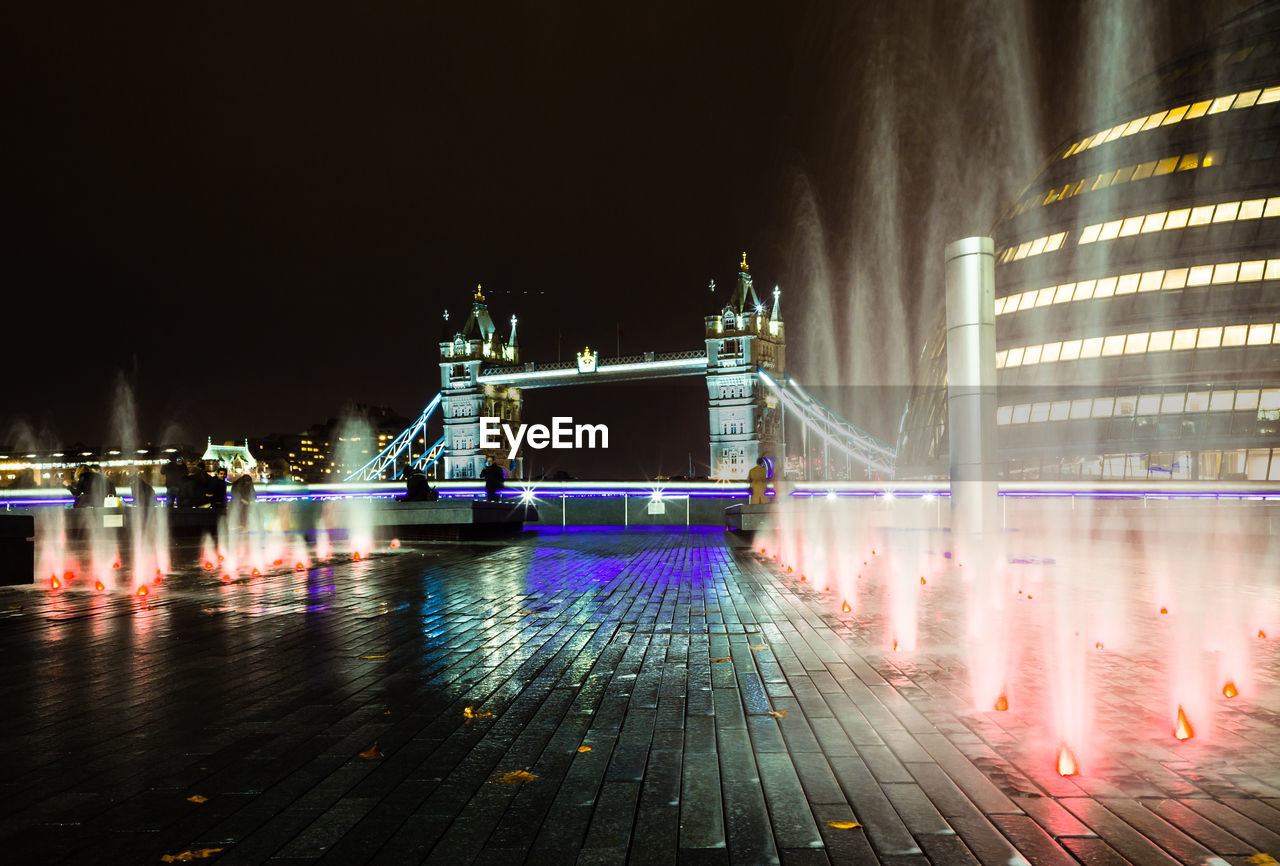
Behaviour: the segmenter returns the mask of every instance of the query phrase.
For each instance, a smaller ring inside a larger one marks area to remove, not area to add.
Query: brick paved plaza
[[[1097,730],[1111,741],[1105,764],[1068,779],[1057,775],[1041,741],[1032,686],[1007,713],[972,711],[958,648],[962,602],[942,584],[921,608],[920,652],[885,652],[880,596],[870,591],[845,615],[826,593],[713,530],[598,530],[529,533],[511,542],[412,544],[368,559],[223,583],[198,568],[192,549],[174,576],[146,596],[32,588],[0,590],[0,657],[3,661],[3,841],[6,863],[152,863],[192,857],[219,863],[856,863],[1263,863],[1280,856],[1280,707],[1275,640],[1258,641],[1254,693],[1218,709],[1213,736],[1183,742],[1148,735],[1160,704],[1142,678],[1159,660],[1149,646],[1101,659]],[[1036,682],[1035,657],[1022,658],[1023,674]]]

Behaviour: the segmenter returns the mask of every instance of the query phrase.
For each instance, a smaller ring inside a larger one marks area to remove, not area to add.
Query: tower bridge
[[[742,480],[760,457],[770,462],[784,457],[787,414],[799,425],[807,455],[811,446],[821,447],[826,468],[834,454],[875,474],[892,477],[895,455],[893,448],[844,420],[810,396],[785,374],[785,330],[777,287],[768,305],[757,295],[744,252],[733,292],[719,311],[704,318],[704,347],[676,353],[650,352],[606,359],[588,346],[567,362],[521,362],[514,314],[505,341],[498,330],[481,287],[477,286],[467,320],[451,333],[448,312],[444,313],[445,332],[439,345],[440,390],[414,423],[348,480],[399,479],[409,470],[424,470],[439,463],[446,479],[477,478],[488,457],[504,462],[504,449],[482,449],[480,421],[493,416],[514,427],[520,423],[523,390],[582,384],[654,380],[682,376],[704,376],[707,384],[709,457],[713,479]],[[422,437],[437,407],[442,413],[443,433],[430,448],[414,457],[411,443]]]

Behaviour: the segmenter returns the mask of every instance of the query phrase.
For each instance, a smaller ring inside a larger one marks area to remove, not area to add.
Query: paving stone
[[[1079,777],[1058,777],[1031,706],[1048,704],[1047,683],[1028,678],[1008,713],[972,711],[967,672],[954,649],[965,641],[964,601],[945,579],[929,580],[918,652],[888,651],[883,598],[868,589],[852,614],[837,614],[828,595],[706,529],[532,533],[501,543],[408,545],[397,552],[223,583],[204,574],[195,549],[178,549],[176,573],[149,598],[24,587],[0,589],[0,609],[22,604],[20,615],[1,617],[0,830],[7,862],[151,862],[186,850],[221,847],[224,863],[696,863],[1241,862],[1257,852],[1280,852],[1280,715],[1269,693],[1216,709],[1214,738],[1179,744],[1134,731],[1135,706],[1157,719],[1163,712],[1157,632],[1134,635],[1126,654],[1092,656],[1100,690],[1095,722],[1109,749]],[[1278,679],[1280,658],[1269,641],[1255,651],[1259,683]],[[501,774],[525,769],[537,779],[505,785]],[[1033,643],[1019,664],[1035,669],[1042,650]],[[359,757],[376,741],[382,757]],[[467,720],[464,708],[493,714]]]

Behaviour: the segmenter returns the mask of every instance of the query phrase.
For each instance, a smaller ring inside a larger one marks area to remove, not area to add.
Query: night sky
[[[625,353],[700,348],[703,316],[715,312],[732,281],[745,249],[760,291],[783,286],[790,370],[806,383],[904,383],[941,302],[940,245],[964,234],[985,233],[1049,148],[1070,135],[1111,83],[1073,72],[1106,45],[1098,21],[1119,18],[1143,50],[1109,53],[1122,84],[1246,3],[1027,3],[662,3],[380,4],[180,4],[143,11],[113,4],[34,4],[8,15],[2,38],[7,61],[5,355],[0,444],[108,443],[120,385],[133,391],[143,440],[214,440],[300,430],[355,403],[385,404],[413,416],[437,390],[441,310],[464,317],[476,283],[484,283],[497,322],[517,313],[525,360],[554,360],[559,333],[565,359],[584,344]],[[682,470],[689,451],[705,461],[705,407],[695,378],[672,390],[540,392],[525,407],[534,422],[560,413],[646,428],[632,439],[655,444],[643,455],[616,453],[618,474]]]

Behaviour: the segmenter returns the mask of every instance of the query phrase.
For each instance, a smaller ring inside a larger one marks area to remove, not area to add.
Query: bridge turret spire
[[[733,294],[727,305],[735,314],[741,314],[743,310],[754,311],[760,307],[760,302],[755,292],[749,266],[746,260],[746,254],[744,251],[739,266],[738,280]]]
[[[518,347],[517,340],[517,316],[513,314],[510,319],[511,329],[509,338],[507,342],[507,347],[513,350]]]
[[[780,308],[780,298],[781,292],[779,287],[775,285],[773,292],[774,301],[771,313],[770,320],[773,323],[782,324],[782,316]]]

